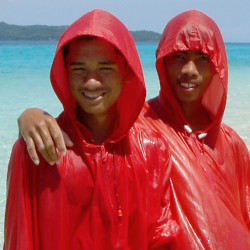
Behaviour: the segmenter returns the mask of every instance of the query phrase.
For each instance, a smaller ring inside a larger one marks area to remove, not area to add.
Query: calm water
[[[16,119],[25,108],[32,107],[39,107],[46,110],[56,117],[62,109],[50,85],[49,78],[49,72],[55,49],[56,42],[0,42],[0,85],[1,89],[0,94],[0,247],[2,250],[3,240],[3,229],[6,187],[5,187],[7,167],[12,145],[17,137],[17,126]],[[250,150],[250,44],[227,44],[227,48],[229,64],[229,87],[228,100],[226,110],[224,117],[224,122],[233,127],[246,143]],[[147,88],[147,99],[151,98],[157,95],[159,91],[159,85],[156,72],[154,66],[155,59],[154,54],[157,44],[155,43],[137,43],[137,45],[142,62]]]

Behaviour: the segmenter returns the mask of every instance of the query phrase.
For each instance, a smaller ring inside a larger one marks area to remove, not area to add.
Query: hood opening
[[[167,80],[164,65],[164,58],[169,55],[179,51],[200,51],[208,56],[212,63],[215,71],[215,73],[208,88],[202,96],[202,105],[208,113],[213,122],[203,131],[208,131],[213,127],[217,127],[221,121],[225,109],[227,92],[228,78],[228,69],[226,52],[224,43],[218,27],[214,21],[203,13],[196,10],[191,10],[182,13],[172,19],[165,28],[156,52],[156,66],[160,81],[161,86],[160,97],[165,105],[171,107],[172,112],[168,112],[171,117],[168,119],[175,119],[172,122],[183,128],[183,125],[187,124],[187,122],[176,98],[171,89]]]
[[[65,111],[72,121],[73,123],[77,123],[75,112],[76,102],[72,96],[68,85],[66,69],[64,63],[63,48],[73,40],[80,37],[94,37],[103,39],[112,44],[123,56],[131,71],[131,76],[128,82],[124,82],[122,92],[117,102],[118,115],[115,124],[106,141],[114,141],[124,136],[131,127],[137,118],[143,106],[145,100],[146,92],[142,69],[135,43],[128,29],[113,15],[103,10],[96,9],[82,16],[66,29],[60,37],[57,46],[50,74],[52,86],[55,92],[63,105]]]

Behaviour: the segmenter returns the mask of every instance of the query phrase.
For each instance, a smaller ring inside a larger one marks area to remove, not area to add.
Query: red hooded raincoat
[[[58,123],[70,136],[74,142],[74,147],[68,149],[67,154],[60,163],[53,167],[42,161],[38,167],[33,165],[28,155],[23,139],[19,139],[14,146],[9,164],[7,184],[7,201],[5,227],[5,250],[37,249],[41,250],[116,249],[146,249],[164,244],[170,240],[175,234],[174,222],[170,218],[168,189],[169,191],[170,157],[168,147],[158,134],[142,128],[134,123],[143,106],[145,95],[145,88],[142,71],[137,51],[131,35],[122,23],[109,13],[99,10],[95,10],[83,16],[70,26],[62,35],[59,40],[51,70],[51,83],[64,108],[63,112],[58,119]],[[62,47],[77,37],[86,35],[105,39],[115,46],[125,58],[132,71],[131,82],[123,84],[123,89],[117,104],[118,115],[113,129],[102,145],[91,144],[92,137],[88,129],[77,121],[75,113],[76,104],[69,90],[63,56]]]
[[[226,103],[228,79],[228,69],[227,58],[224,43],[217,25],[206,15],[198,11],[193,10],[182,13],[171,20],[165,28],[156,53],[156,64],[161,86],[160,96],[145,104],[140,121],[148,126],[162,133],[168,140],[172,153],[172,158],[175,165],[171,174],[171,180],[172,198],[171,202],[173,215],[181,227],[180,233],[174,241],[171,249],[196,249],[229,250],[250,249],[250,164],[249,153],[244,143],[232,129],[221,122]],[[212,121],[205,130],[193,133],[190,129],[179,105],[167,81],[164,66],[163,58],[175,51],[200,50],[208,55],[214,66],[216,73],[202,99],[203,106],[209,113]]]

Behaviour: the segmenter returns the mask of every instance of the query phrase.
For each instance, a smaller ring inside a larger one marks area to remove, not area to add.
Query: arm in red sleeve
[[[173,163],[172,162],[169,149],[165,141],[166,140],[159,140],[157,145],[160,145],[160,149],[158,155],[157,153],[157,158],[156,163],[158,160],[159,167],[161,171],[159,178],[161,186],[159,190],[160,194],[160,208],[158,211],[158,217],[157,222],[154,226],[153,232],[153,236],[150,245],[150,249],[168,249],[169,244],[173,238],[177,236],[179,232],[179,226],[176,222],[172,217],[170,202],[170,192],[171,186],[170,175]]]
[[[246,146],[242,141],[239,145],[238,155],[238,159],[237,160],[240,164],[239,175],[240,191],[241,211],[242,209],[243,218],[249,230],[250,230],[250,157],[249,152]]]
[[[24,249],[29,250],[34,249],[33,245],[32,226],[31,210],[30,199],[28,191],[29,190],[28,175],[28,160],[25,148],[24,140],[20,139],[14,144],[8,167],[7,182],[7,198],[5,218],[4,234],[4,250],[22,250]]]
[[[239,191],[240,205],[244,221],[248,228],[249,230],[250,228],[250,157],[249,152],[244,142],[235,131],[231,128],[225,125],[224,124],[224,129],[226,137],[234,155],[235,160],[234,164],[236,167],[237,176],[239,185]]]

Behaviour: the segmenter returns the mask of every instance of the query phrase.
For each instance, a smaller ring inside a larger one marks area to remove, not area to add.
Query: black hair
[[[66,58],[69,52],[69,43],[74,40],[78,39],[87,40],[91,40],[97,37],[93,36],[81,36],[79,37],[78,37],[72,40],[63,46],[62,51],[64,59],[65,64],[66,62]]]

